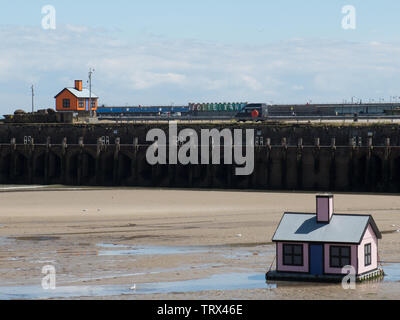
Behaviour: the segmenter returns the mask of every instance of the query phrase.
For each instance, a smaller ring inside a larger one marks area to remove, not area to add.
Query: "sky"
[[[54,108],[54,96],[65,87],[71,87],[75,78],[87,82],[89,68],[94,68],[93,81],[93,92],[99,96],[99,105],[186,105],[191,102],[231,102],[316,103],[352,101],[399,101],[400,49],[399,24],[400,0],[356,0],[352,1],[288,0],[273,1],[263,0],[204,0],[200,1],[180,0],[115,1],[0,0],[0,114],[12,113],[16,109],[31,110],[31,84],[35,89],[35,108]],[[349,4],[354,7],[354,29],[343,28],[343,20],[350,14],[341,10]],[[48,29],[49,12],[41,10],[48,5],[54,7],[54,28]]]

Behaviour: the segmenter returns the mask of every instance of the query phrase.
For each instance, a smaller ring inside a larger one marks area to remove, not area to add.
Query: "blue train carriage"
[[[164,115],[173,116],[181,116],[186,114],[190,111],[188,107],[183,107],[179,106],[175,107],[171,106],[162,106],[142,107],[138,106],[132,107],[107,107],[103,106],[98,108],[97,113],[100,116],[112,116],[116,117],[121,116],[160,116]]]

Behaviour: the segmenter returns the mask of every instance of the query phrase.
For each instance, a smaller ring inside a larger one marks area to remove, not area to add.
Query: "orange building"
[[[89,106],[91,100],[91,109],[96,112],[97,108],[98,102],[98,97],[92,91],[91,96],[88,88],[82,88],[82,80],[75,80],[75,88],[65,88],[61,91],[55,96],[56,102],[56,111],[90,111]]]

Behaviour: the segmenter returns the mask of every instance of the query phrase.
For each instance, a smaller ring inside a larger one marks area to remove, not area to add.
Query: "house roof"
[[[65,90],[67,90],[71,92],[72,94],[78,98],[90,98],[90,94],[89,89],[85,88],[82,88],[82,91],[80,91],[74,88],[64,88],[63,90],[58,93],[55,97],[55,98],[59,95]],[[99,97],[92,92],[91,94],[91,98],[97,98]]]
[[[369,224],[370,224],[378,239],[382,238],[381,234],[374,220],[371,215],[333,214],[329,223],[317,223],[316,214],[308,213],[285,213],[282,218],[278,227],[273,237],[272,241],[288,241],[311,242],[351,243],[359,244],[360,243]]]

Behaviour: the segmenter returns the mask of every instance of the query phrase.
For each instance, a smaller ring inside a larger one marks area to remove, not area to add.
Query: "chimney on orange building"
[[[75,89],[79,91],[82,91],[82,80],[75,80]]]

